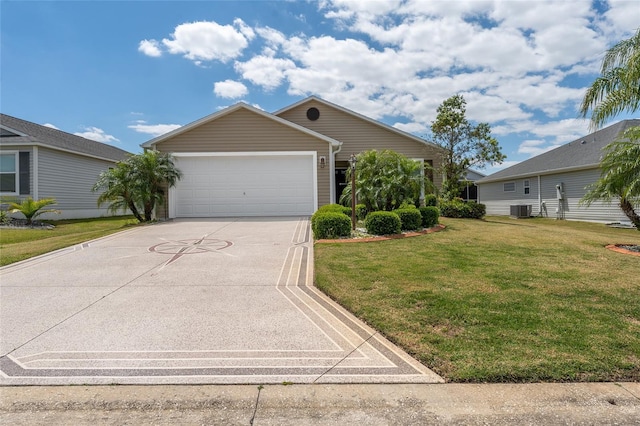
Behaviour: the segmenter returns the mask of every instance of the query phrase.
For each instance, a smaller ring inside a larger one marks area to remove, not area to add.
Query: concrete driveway
[[[137,228],[0,269],[0,384],[157,384],[206,383],[212,384],[291,383],[437,383],[443,380],[313,288],[313,247],[307,218],[228,219],[182,220]]]

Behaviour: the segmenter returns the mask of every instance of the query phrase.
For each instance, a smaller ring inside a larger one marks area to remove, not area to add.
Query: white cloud
[[[246,62],[236,62],[235,69],[241,74],[243,78],[263,87],[268,90],[272,89],[279,86],[284,78],[287,70],[295,68],[294,62],[288,59],[284,59],[261,55],[255,56]]]
[[[533,157],[548,151],[558,146],[559,145],[551,145],[543,146],[548,143],[543,140],[525,140],[520,144],[517,152],[520,154],[525,154]]]
[[[413,123],[403,123],[400,122],[393,124],[393,127],[406,132],[414,134],[421,134],[426,132],[427,128],[424,124],[412,122]]]
[[[81,137],[99,142],[106,143],[114,143],[119,142],[119,139],[111,135],[105,133],[105,131],[99,128],[95,127],[85,127],[85,132],[77,132],[73,134]]]
[[[127,127],[139,133],[148,134],[156,137],[167,133],[181,127],[181,125],[175,124],[160,124],[152,125],[146,124],[145,120],[137,120],[136,124],[130,125]]]
[[[242,20],[236,19],[234,23],[235,27],[231,25],[221,25],[212,21],[203,21],[181,24],[176,27],[170,39],[163,38],[162,42],[172,54],[184,54],[185,58],[194,61],[211,61],[215,60],[226,62],[239,56],[248,45],[248,41],[252,38],[251,33]]]
[[[153,39],[149,40],[144,40],[140,41],[139,45],[138,50],[148,56],[155,57],[161,57],[162,53],[159,42]]]
[[[48,127],[56,130],[60,130],[59,128],[54,125],[50,123],[46,123],[42,125],[45,127]]]
[[[247,87],[240,82],[235,81],[231,80],[227,80],[223,81],[214,83],[214,91],[215,95],[223,98],[234,99],[240,98],[248,93]]]

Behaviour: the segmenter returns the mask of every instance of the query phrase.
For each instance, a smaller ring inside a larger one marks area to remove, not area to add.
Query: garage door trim
[[[283,156],[300,157],[302,156],[311,157],[312,161],[313,197],[313,211],[317,210],[318,206],[318,193],[317,170],[317,151],[255,151],[253,152],[208,152],[186,153],[171,153],[175,157],[254,157]],[[168,206],[169,212],[169,218],[176,218],[176,208],[175,204],[177,188],[173,187],[169,189],[169,201]]]

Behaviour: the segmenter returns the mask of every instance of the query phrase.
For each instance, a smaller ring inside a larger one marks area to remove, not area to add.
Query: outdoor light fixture
[[[355,176],[357,159],[356,154],[352,154],[349,159],[349,163],[351,168],[351,199],[352,214],[351,218],[352,224],[352,230],[356,230],[356,215],[355,213],[356,199]]]
[[[325,168],[326,162],[326,157],[324,156],[320,156],[319,159],[320,168]]]

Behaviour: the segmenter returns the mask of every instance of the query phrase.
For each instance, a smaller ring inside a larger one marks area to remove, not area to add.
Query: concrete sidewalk
[[[96,425],[109,424],[200,425],[204,424],[249,425],[361,424],[371,425],[478,424],[504,425],[519,424],[543,425],[605,424],[640,425],[640,383],[577,383],[572,384],[452,384],[334,385],[257,385],[131,386],[15,387],[0,387],[0,416],[3,424],[22,425]]]

